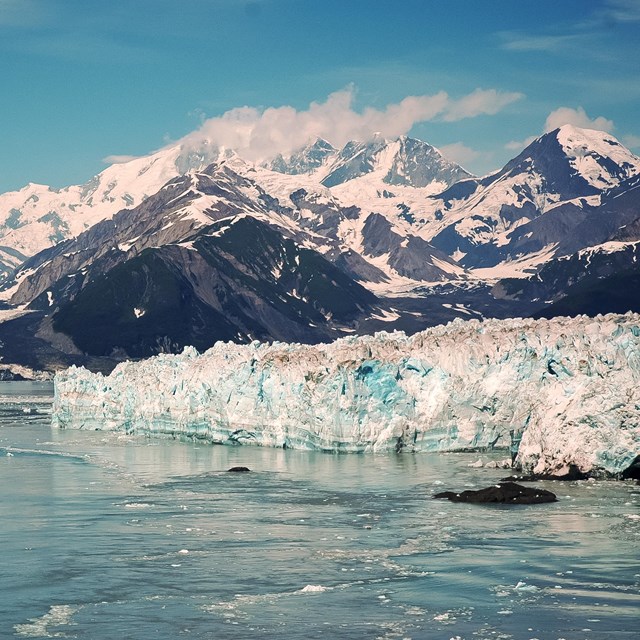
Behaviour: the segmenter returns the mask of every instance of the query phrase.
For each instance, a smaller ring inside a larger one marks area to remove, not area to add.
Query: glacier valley
[[[592,475],[618,476],[634,465],[640,452],[640,315],[628,314],[543,320],[457,321],[409,336],[399,332],[343,338],[329,344],[309,345],[255,342],[245,345],[219,342],[202,354],[189,347],[180,355],[163,354],[144,361],[122,363],[108,376],[74,367],[56,374],[53,424],[59,428],[98,429],[189,437],[220,444],[245,444],[338,452],[386,451],[458,451],[510,446],[512,430],[520,441],[517,465],[536,474],[564,474],[573,466]]]

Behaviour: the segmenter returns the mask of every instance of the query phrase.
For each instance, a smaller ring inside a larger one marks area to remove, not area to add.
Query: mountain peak
[[[378,173],[385,184],[411,186],[421,188],[436,182],[442,182],[448,186],[462,179],[471,176],[462,167],[444,158],[440,152],[431,145],[418,139],[403,136],[393,139],[375,138],[367,142],[350,141],[341,150],[337,159],[322,182],[328,188],[371,173]]]
[[[612,135],[602,131],[577,127],[573,125],[564,125],[537,138],[500,171],[484,179],[485,184],[489,184],[507,175],[525,174],[538,175],[543,179],[545,192],[558,194],[565,199],[599,194],[602,190],[614,187],[622,181],[640,172],[640,159],[625,147]]]
[[[328,141],[320,137],[311,140],[304,146],[287,157],[279,154],[272,160],[264,165],[268,169],[281,173],[292,175],[297,175],[311,173],[315,171],[325,164],[326,160],[335,155],[338,151]]]
[[[588,153],[592,155],[595,153],[615,159],[618,157],[624,161],[630,159],[638,161],[638,157],[628,150],[619,140],[609,133],[599,130],[582,128],[571,125],[564,125],[550,133],[555,136],[561,146],[569,153],[575,153],[576,151],[582,154]]]

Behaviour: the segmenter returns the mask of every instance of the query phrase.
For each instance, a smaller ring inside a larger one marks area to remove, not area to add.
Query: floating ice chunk
[[[320,585],[306,585],[306,586],[302,588],[299,592],[300,593],[316,593],[323,592],[327,591],[327,587]]]

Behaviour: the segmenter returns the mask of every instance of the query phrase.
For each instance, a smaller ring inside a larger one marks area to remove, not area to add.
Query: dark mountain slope
[[[558,316],[566,316],[573,317],[579,315],[595,316],[599,314],[635,312],[640,312],[640,265],[599,280],[585,280],[569,288],[564,297],[533,315],[534,318],[550,318]]]
[[[141,357],[164,351],[180,351],[187,344],[204,350],[219,340],[242,342],[254,339],[316,342],[335,338],[372,312],[378,301],[375,297],[315,251],[301,248],[265,223],[249,216],[217,222],[186,243],[147,249],[88,282],[71,300],[58,301],[58,308],[53,317],[54,328],[70,337],[83,352],[95,355],[123,355]]]

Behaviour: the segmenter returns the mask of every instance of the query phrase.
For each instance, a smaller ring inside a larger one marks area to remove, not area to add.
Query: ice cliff
[[[511,429],[523,433],[517,460],[525,470],[541,473],[562,473],[570,464],[590,473],[617,474],[631,465],[640,453],[640,315],[629,314],[544,320],[458,321],[410,336],[398,332],[346,338],[324,345],[219,343],[201,355],[189,347],[181,355],[161,355],[145,361],[121,363],[108,377],[74,367],[56,375],[53,422],[56,427],[119,430],[137,433],[183,435],[217,443],[236,443],[345,452],[392,450],[447,451],[509,446]]]

